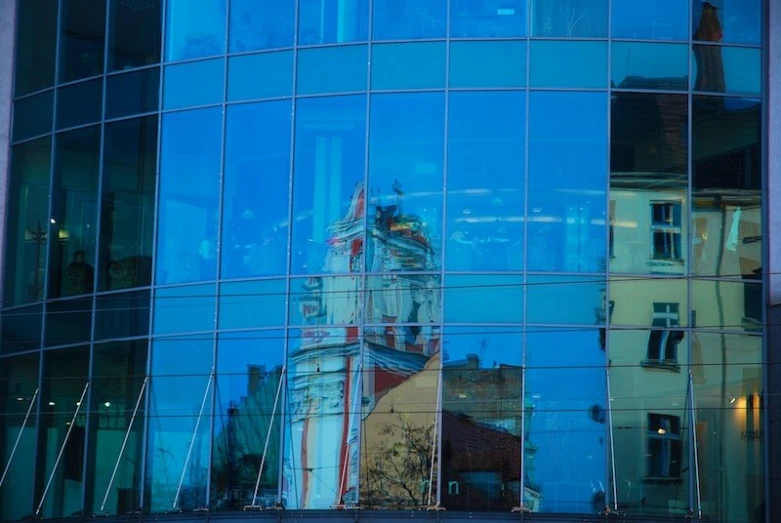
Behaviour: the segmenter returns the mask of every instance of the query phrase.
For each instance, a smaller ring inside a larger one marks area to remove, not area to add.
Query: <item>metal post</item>
[[[350,461],[349,452],[350,454],[350,439],[353,428],[354,413],[350,410],[348,410],[349,419],[347,431],[345,435],[345,452],[346,460],[342,472],[342,477],[340,482],[339,495],[339,507],[343,508],[345,504],[343,500],[345,483]],[[351,404],[353,409],[357,404],[358,393],[362,386],[362,363],[359,363],[358,370],[358,374]]]
[[[57,469],[62,457],[79,412],[84,400],[89,384],[88,380],[85,385],[79,401],[77,404],[77,408],[74,413],[62,444],[47,483],[36,510],[35,515],[39,515]]]
[[[613,510],[618,512],[618,507],[617,481],[614,446],[614,434],[612,418],[612,403],[609,371],[609,367],[606,367],[606,381],[608,405],[607,406],[607,416],[610,450],[610,462],[611,466],[612,482]],[[608,503],[607,509],[611,508]]]
[[[702,507],[700,481],[698,455],[696,436],[696,418],[695,401],[693,387],[693,380],[692,371],[689,369],[689,386],[690,422],[692,426],[691,432],[692,436],[693,461],[695,476],[695,488],[697,507],[696,505],[698,519],[702,519]]]
[[[99,512],[103,512],[109,496],[110,491],[114,481],[122,457],[125,449],[141,403],[149,377],[145,377],[134,409],[130,423],[127,430],[117,459],[106,490]]]
[[[1,488],[5,480],[16,452],[33,407],[38,394],[39,389],[36,388],[32,397],[18,435],[12,449],[8,462],[0,479],[0,488]]]
[[[262,456],[252,500],[252,504],[246,507],[244,510],[257,507],[256,501],[262,474],[264,467],[269,443],[274,421],[276,414],[280,395],[286,372],[286,366],[282,366],[280,375],[273,408],[268,428]]]
[[[188,450],[180,479],[172,508],[173,509],[177,508],[179,497],[193,449],[205,405],[208,398],[208,394],[214,377],[214,369],[212,369],[203,398],[199,413]]]

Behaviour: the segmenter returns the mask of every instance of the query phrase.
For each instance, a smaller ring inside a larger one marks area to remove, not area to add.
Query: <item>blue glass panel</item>
[[[362,41],[367,41],[368,35],[369,2],[365,0],[328,1],[318,0],[300,0],[298,11],[298,45],[316,45]]]
[[[526,34],[526,0],[452,0],[450,8],[450,34],[451,38],[488,37],[494,38],[507,37],[518,37]]]
[[[292,279],[289,300],[289,324],[294,325],[338,325],[359,323],[362,278],[358,276],[319,277],[315,276],[307,278]]]
[[[201,285],[165,288],[158,288],[155,293],[153,319],[153,333],[157,335],[209,331],[213,331],[214,327],[216,299],[216,284]]]
[[[606,286],[605,278],[596,275],[586,276],[567,275],[561,276],[528,275],[526,284],[527,298],[526,306],[526,323],[560,324],[605,325],[605,320],[602,310],[602,303],[604,298]]]
[[[286,273],[287,247],[289,210],[288,204],[290,169],[290,147],[292,103],[286,100],[253,104],[242,104],[229,107],[227,115],[224,184],[222,254],[221,277],[234,278]]]
[[[102,109],[103,83],[102,79],[79,83],[58,89],[56,128],[61,129],[92,123],[101,120]]]
[[[216,246],[218,218],[221,135],[223,118],[221,107],[201,110],[172,113],[163,116],[159,185],[158,241],[157,249],[156,280],[157,284],[211,280],[216,279]]]
[[[531,36],[569,38],[607,37],[608,31],[608,0],[531,0]]]
[[[445,82],[446,48],[444,42],[427,42],[423,43],[377,44],[372,46],[372,63],[371,86],[372,90],[387,89],[410,89],[443,88]]]
[[[519,323],[523,321],[523,277],[519,275],[506,276],[502,275],[481,276],[477,275],[453,275],[445,278],[445,322],[458,323]]]
[[[282,51],[261,54],[237,56],[229,59],[228,74],[228,101],[237,101],[288,96],[292,95],[293,89],[293,51]]]
[[[552,92],[532,92],[530,96],[530,122],[528,207],[527,224],[527,266],[530,270],[580,272],[594,272],[605,268],[605,232],[606,210],[605,193],[607,181],[607,94],[601,93]]]
[[[219,55],[225,53],[226,7],[226,0],[201,0],[196,7],[192,5],[192,0],[167,0],[165,40],[165,61],[174,61]]]
[[[113,293],[97,297],[94,333],[94,340],[126,338],[138,336],[145,336],[149,335],[150,315],[150,290],[145,290],[136,292]]]
[[[685,274],[687,257],[686,236],[686,218],[689,212],[687,192],[687,136],[688,104],[686,95],[647,93],[614,93],[611,98],[611,164],[609,230],[610,272],[642,273]]]
[[[719,93],[735,93],[753,95],[758,95],[761,91],[761,49],[734,47],[726,47],[710,45],[693,45],[692,83],[693,89],[699,91]]]
[[[108,76],[106,80],[106,112],[105,117],[108,119],[156,111],[158,110],[159,98],[160,68],[154,68]]]
[[[216,408],[215,412],[211,474],[211,509],[219,511],[242,510],[245,506],[254,504],[267,507],[279,501],[278,485],[280,477],[282,419],[285,412],[281,387],[287,382],[284,373],[285,331],[263,331],[248,333],[224,334],[219,337],[217,352]],[[252,499],[257,485],[257,498]],[[262,474],[258,477],[264,459]]]
[[[448,157],[446,243],[446,262],[448,270],[469,271],[523,270],[524,188],[524,157],[526,100],[523,92],[498,92],[451,92],[449,102],[448,127]]]
[[[218,328],[222,330],[241,329],[247,329],[271,326],[282,326],[285,322],[286,283],[284,279],[272,279],[270,280],[248,281],[225,283],[220,285]]]
[[[646,89],[686,90],[688,85],[688,46],[683,44],[645,43],[613,42],[612,49],[611,86],[619,88],[648,90]]]
[[[485,88],[506,87],[523,87],[526,82],[526,43],[522,41],[453,41],[450,45],[450,88],[460,88],[481,87]]]
[[[398,272],[391,274],[367,276],[366,283],[364,314],[364,323],[378,325],[367,329],[376,342],[388,344],[400,350],[407,344],[411,350],[418,350],[423,346],[431,347],[432,340],[439,334],[438,327],[430,327],[440,322],[442,317],[442,286],[440,273],[405,273]],[[429,326],[427,327],[409,326],[411,324]],[[397,326],[393,324],[407,324],[407,326]]]
[[[645,0],[622,0],[613,3],[611,8],[612,38],[668,40],[688,40],[688,27],[689,7],[687,3],[680,0],[656,0],[651,7]]]
[[[149,418],[146,455],[146,509],[154,514],[180,510],[190,512],[203,506],[208,502],[206,490],[211,439],[210,430],[215,383],[210,375],[214,366],[214,337],[193,336],[154,340],[152,348],[152,375],[149,387]]]
[[[173,109],[220,103],[223,99],[224,75],[224,59],[214,59],[216,60],[199,61],[169,66],[165,68],[163,87],[163,103],[164,109]]]
[[[372,94],[369,154],[369,185],[372,191],[368,214],[370,236],[367,254],[367,270],[381,272],[395,270],[435,270],[441,265],[442,207],[444,140],[444,93]]]
[[[0,354],[7,354],[38,349],[41,343],[42,311],[41,304],[4,311],[2,315],[0,338]]]
[[[295,0],[232,0],[230,12],[230,35],[229,52],[233,53],[276,48],[292,47],[294,42]]]
[[[357,504],[358,454],[361,448],[359,436],[363,400],[359,396],[362,386],[360,369],[361,353],[357,334],[358,328],[342,328],[294,330],[288,334],[290,344],[287,355],[287,376],[284,412],[285,434],[283,472],[282,502],[287,509],[330,509],[338,504]]]
[[[293,197],[292,268],[293,273],[356,272],[361,270],[363,259],[365,197],[363,187],[366,156],[366,95],[299,99],[296,108],[295,162]]]
[[[367,82],[368,52],[367,45],[358,46],[342,46],[327,48],[303,49],[299,51],[297,59],[297,94],[313,94],[358,91],[365,91]]]
[[[441,504],[449,510],[501,511],[507,513],[517,506],[520,500],[521,449],[524,448],[522,432],[530,426],[530,413],[526,413],[526,420],[522,418],[523,371],[522,367],[523,345],[522,335],[518,328],[470,327],[446,327],[444,335],[441,401],[442,489]],[[534,448],[526,444],[524,456],[527,471],[534,458]],[[531,487],[527,476],[523,483],[524,490]],[[475,460],[480,459],[480,472],[475,471]]]
[[[529,445],[536,449],[532,467],[526,466],[527,479],[537,494],[538,512],[596,513],[604,509],[607,484],[607,433],[606,421],[607,401],[605,371],[605,354],[599,345],[599,334],[596,329],[592,331],[531,331],[527,332],[525,388],[526,408],[530,415],[527,437]]]
[[[692,0],[693,11],[692,16],[692,32],[694,40],[702,41],[747,44],[760,44],[762,40],[762,0]]]
[[[447,0],[373,0],[373,17],[372,40],[392,40],[438,38],[445,38],[447,21]]]
[[[44,347],[51,346],[89,342],[91,336],[92,318],[92,300],[88,298],[78,298],[69,300],[52,301],[47,306],[45,322]]]
[[[608,54],[607,42],[562,41],[532,41],[530,52],[530,87],[561,88],[607,88],[607,70]]]
[[[15,102],[13,116],[13,140],[17,141],[52,132],[52,125],[54,98],[54,89],[44,93],[23,99]]]

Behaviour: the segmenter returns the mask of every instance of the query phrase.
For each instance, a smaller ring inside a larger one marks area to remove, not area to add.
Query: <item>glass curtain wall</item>
[[[596,514],[609,509],[638,517],[702,515],[716,522],[753,523],[763,504],[762,375],[762,137],[761,0],[647,3],[636,0],[203,0],[195,9],[188,0],[31,0],[20,5],[10,196],[0,337],[0,400],[9,414],[0,418],[0,468],[20,437],[9,479],[0,486],[0,520],[12,520],[37,511],[44,517],[233,510],[254,507],[399,509]]]

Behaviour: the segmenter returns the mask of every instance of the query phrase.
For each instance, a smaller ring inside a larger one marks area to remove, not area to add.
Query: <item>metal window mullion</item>
[[[693,71],[692,56],[694,47],[693,34],[688,38],[687,61],[688,70],[687,79],[687,120],[686,124],[687,136],[686,152],[687,178],[686,199],[687,203],[685,220],[687,228],[685,236],[686,240],[686,259],[684,267],[687,288],[686,321],[687,345],[686,343],[688,372],[685,374],[690,377],[692,370],[693,345],[692,341],[693,329],[692,320],[694,316],[693,307],[693,235],[694,231],[693,192],[693,125],[692,120],[693,112],[692,75]],[[691,515],[695,512],[694,502],[695,494],[695,487],[694,483],[697,479],[694,463],[696,456],[694,433],[694,418],[690,415],[689,420],[690,426],[688,431],[689,437],[688,459],[689,463],[687,474],[688,486],[688,508]],[[693,381],[688,379],[686,388],[688,392],[685,404],[693,398]],[[689,32],[693,24],[693,1],[688,5]],[[691,404],[691,414],[695,413],[695,407]],[[684,412],[683,420],[687,418]]]
[[[160,44],[160,57],[158,81],[158,102],[156,111],[157,123],[157,137],[156,152],[154,208],[152,239],[152,252],[149,300],[149,318],[147,338],[146,365],[145,364],[146,376],[149,380],[144,400],[144,411],[141,442],[142,446],[139,502],[138,511],[142,513],[147,502],[146,497],[146,475],[148,460],[151,409],[154,386],[152,358],[153,354],[153,337],[156,289],[157,283],[156,279],[158,242],[159,238],[158,229],[160,213],[160,186],[161,170],[163,123],[162,109],[165,53],[167,32],[167,4],[166,0],[160,0],[161,33]]]
[[[283,353],[283,368],[287,370],[279,378],[285,380],[282,396],[282,408],[280,412],[280,442],[277,465],[278,469],[277,501],[278,505],[282,505],[284,476],[286,426],[289,413],[287,408],[288,404],[288,392],[290,381],[290,368],[288,360],[290,353],[290,331],[291,282],[293,249],[293,236],[294,218],[293,209],[295,162],[295,156],[297,100],[296,96],[297,92],[298,46],[299,4],[297,0],[294,6],[292,82],[292,94],[290,118],[290,140],[289,147],[290,155],[289,164],[287,254],[287,268],[285,276],[285,299]],[[297,500],[299,492],[294,492]],[[297,485],[292,489],[297,489]]]
[[[367,271],[369,240],[368,211],[370,202],[368,178],[369,164],[371,97],[372,45],[372,35],[374,11],[374,0],[368,0],[367,25],[367,61],[365,91],[364,136],[364,161],[362,177],[364,196],[364,213],[362,217],[362,238],[363,242],[360,267],[358,273],[360,295],[359,356],[359,363],[361,371],[358,383],[362,390],[365,386],[365,376],[374,369],[368,370],[366,364],[366,355],[367,345],[365,339],[366,308],[368,280]],[[356,492],[355,501],[359,507],[361,503],[361,483],[363,459],[364,455],[362,443],[365,443],[363,431],[364,427],[363,392],[361,391],[360,407],[358,415],[358,457],[356,466],[358,471],[355,488]]]
[[[449,85],[451,40],[450,42],[451,22],[451,2],[447,2],[446,14],[445,51],[445,80],[444,101],[443,144],[443,168],[441,205],[442,203],[442,216],[440,230],[441,245],[439,279],[440,293],[439,344],[439,364],[434,418],[435,440],[431,443],[436,446],[437,458],[436,469],[437,473],[436,484],[436,498],[435,507],[439,508],[441,503],[442,483],[442,467],[443,409],[443,391],[445,347],[444,316],[446,295],[445,290],[446,247],[448,185],[449,145]]]
[[[530,121],[530,50],[533,15],[532,2],[526,2],[527,12],[525,44],[525,84],[523,89],[524,97],[524,144],[523,189],[524,193],[523,210],[524,217],[522,239],[522,258],[521,262],[522,274],[522,311],[521,343],[520,349],[522,384],[520,413],[521,419],[520,456],[520,482],[518,508],[523,515],[525,496],[525,481],[526,461],[525,457],[526,429],[527,349],[527,335],[526,331],[528,302],[527,294],[528,274],[528,226],[529,204],[529,165],[530,141],[529,137]]]
[[[45,336],[47,302],[49,282],[51,231],[52,233],[51,221],[53,206],[54,173],[56,162],[56,138],[54,132],[56,128],[56,111],[58,100],[58,89],[54,87],[52,111],[53,111],[50,146],[49,198],[47,232],[47,239],[45,253],[42,295],[41,322],[39,345],[39,387],[42,391],[39,396],[36,417],[36,442],[33,460],[33,483],[31,505],[31,514],[35,509],[35,500],[37,499],[38,483],[41,479],[38,473],[40,469],[38,463],[40,459],[45,459],[45,453],[41,452],[41,439],[43,432],[41,420],[43,396],[48,390],[44,388],[44,353],[42,349]],[[53,85],[56,86],[59,76],[62,11],[62,4],[64,0],[57,0],[57,12],[55,54],[54,81]],[[45,480],[45,468],[41,471]],[[41,483],[41,489],[45,486]]]
[[[604,330],[605,399],[606,403],[607,421],[605,429],[609,452],[606,452],[605,461],[607,466],[606,471],[607,476],[605,498],[605,511],[612,510],[618,511],[618,480],[616,476],[615,447],[610,379],[610,275],[611,248],[610,244],[611,228],[610,204],[611,200],[611,180],[612,164],[611,159],[613,130],[612,125],[612,55],[613,45],[612,16],[613,0],[608,0],[607,47],[607,73],[606,156],[605,205],[605,229],[604,233],[605,241],[605,262],[604,273],[605,289],[603,305],[604,315],[602,326]]]
[[[217,401],[219,381],[217,371],[218,346],[220,278],[222,266],[222,241],[223,225],[225,166],[226,160],[225,155],[227,130],[227,112],[228,56],[231,0],[226,0],[225,13],[225,27],[223,63],[222,106],[222,115],[220,139],[220,162],[217,221],[216,270],[214,289],[215,294],[213,302],[214,312],[213,316],[212,367],[211,372],[214,379],[213,388],[211,392],[211,409],[209,417],[210,421],[207,438],[207,447],[206,481],[203,508],[210,509],[211,501],[212,468],[217,412]]]
[[[107,66],[109,52],[108,45],[109,40],[108,35],[112,0],[107,0],[104,22],[104,46],[103,67],[101,91],[101,120],[99,124],[100,131],[98,177],[96,197],[95,232],[95,239],[96,251],[93,259],[94,267],[99,268],[93,271],[93,278],[90,305],[91,309],[88,366],[87,381],[91,381],[94,371],[94,342],[96,327],[97,301],[96,294],[98,290],[100,267],[101,231],[103,200],[102,196],[104,171],[105,137],[106,84],[105,73]],[[82,503],[81,508],[83,513],[86,507],[86,502],[88,498],[87,491],[90,486],[87,481],[88,473],[89,449],[91,445],[91,426],[93,398],[96,394],[95,387],[91,387],[85,399],[86,403],[85,420],[85,436],[82,469],[82,476],[85,480],[82,484]]]

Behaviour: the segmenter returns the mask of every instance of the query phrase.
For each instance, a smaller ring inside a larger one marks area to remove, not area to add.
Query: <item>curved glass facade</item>
[[[761,0],[663,1],[605,0],[213,0],[81,0],[26,0],[19,3],[13,132],[0,339],[0,462],[0,520],[99,514],[234,511],[251,508],[406,510],[438,507],[453,511],[597,514],[606,510],[641,517],[706,517],[715,522],[755,523],[765,509],[761,399],[763,389],[763,85]]]

